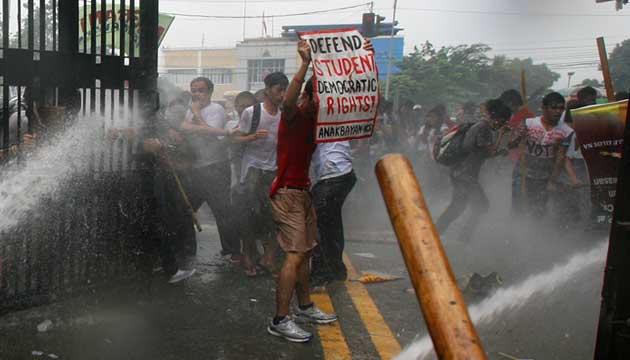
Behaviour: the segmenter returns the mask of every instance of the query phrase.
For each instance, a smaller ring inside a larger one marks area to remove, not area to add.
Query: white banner
[[[378,71],[373,52],[363,49],[365,40],[356,29],[340,29],[299,33],[300,37],[308,42],[311,49],[314,78],[314,98],[318,110],[315,142],[319,143],[371,137],[380,101]]]

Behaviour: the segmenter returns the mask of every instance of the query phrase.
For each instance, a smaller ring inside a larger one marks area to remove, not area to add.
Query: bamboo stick
[[[615,102],[614,89],[610,72],[607,53],[606,51],[604,37],[597,37],[597,43],[600,60],[601,68],[603,75],[607,98],[608,98],[608,102]]]
[[[408,160],[400,154],[392,154],[384,157],[376,164],[376,173],[387,208],[419,303],[439,359],[468,359],[473,360],[486,359],[481,343],[472,323],[465,303],[454,276],[425,202],[419,185]]]

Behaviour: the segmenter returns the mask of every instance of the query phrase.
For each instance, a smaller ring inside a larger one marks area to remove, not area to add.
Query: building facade
[[[189,48],[175,49],[163,48],[160,61],[160,75],[182,89],[188,89],[190,80],[199,76],[206,76],[212,80],[215,85],[214,100],[222,100],[227,95],[232,95],[237,92],[246,90],[254,92],[264,87],[263,80],[267,74],[277,71],[284,72],[290,79],[296,71],[300,63],[300,59],[297,53],[297,36],[286,30],[281,37],[273,37],[246,39],[236,44],[235,48]],[[379,76],[382,81],[387,78],[387,63],[390,46],[390,37],[376,37],[371,39],[375,49],[377,65],[379,69]],[[403,58],[404,36],[395,36],[392,43],[392,59],[393,63]],[[390,72],[394,74],[399,71],[393,64]]]

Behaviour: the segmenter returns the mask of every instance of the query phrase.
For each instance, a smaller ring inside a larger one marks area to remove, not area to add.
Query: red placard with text
[[[316,31],[299,33],[301,39],[305,39],[311,48],[314,89],[314,99],[318,108],[315,142],[319,143],[364,138],[372,135],[380,101],[378,74],[374,53],[364,49],[365,38],[355,29],[339,29],[335,30]]]

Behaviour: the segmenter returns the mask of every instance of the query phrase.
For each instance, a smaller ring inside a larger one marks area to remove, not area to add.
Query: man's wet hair
[[[485,102],[486,109],[491,119],[501,119],[505,121],[509,120],[512,115],[512,111],[502,100],[498,99],[492,99]]]
[[[196,82],[204,82],[207,86],[208,90],[211,92],[213,92],[214,88],[214,84],[213,83],[209,78],[201,76],[201,77],[194,78],[190,83],[190,85],[191,85]]]
[[[519,107],[523,105],[524,103],[521,95],[520,92],[514,89],[510,89],[505,91],[500,95],[498,99],[500,100],[506,105],[511,108],[515,107]]]
[[[630,96],[629,92],[627,91],[620,91],[615,94],[615,101],[627,100]]]
[[[249,91],[243,91],[236,95],[236,96],[234,100],[234,103],[241,101],[248,101],[248,100],[254,103],[258,102],[254,94],[253,94]]]
[[[313,76],[312,76],[306,81],[304,89],[305,92],[308,96],[311,101],[313,100],[313,94],[314,90],[313,85]]]
[[[544,96],[542,100],[542,105],[545,106],[549,106],[557,104],[563,104],[566,102],[565,99],[560,93],[556,92],[551,92]]]
[[[274,86],[279,85],[286,88],[288,86],[289,82],[288,78],[287,77],[284,73],[280,72],[274,72],[272,73],[271,73],[265,77],[264,82],[266,88],[270,88]]]
[[[597,97],[597,92],[594,88],[590,86],[586,86],[581,89],[577,92],[577,95],[578,101],[583,101],[585,98],[590,97]]]

